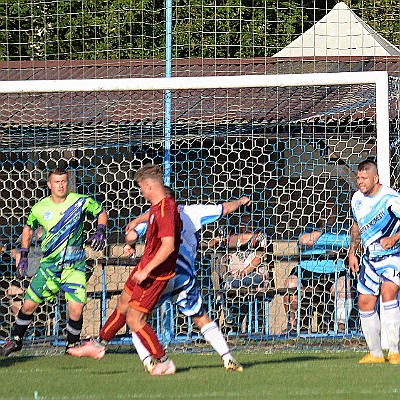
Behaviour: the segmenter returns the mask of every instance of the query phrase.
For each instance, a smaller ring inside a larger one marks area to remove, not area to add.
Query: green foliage
[[[400,47],[400,2],[397,0],[359,0],[357,1],[352,1],[349,5],[355,13],[386,39],[393,44]]]
[[[222,0],[218,1],[200,0],[189,2],[182,0],[177,2],[174,20],[174,29],[175,57],[232,58],[262,57],[271,55],[291,41],[295,32],[301,32],[301,11],[296,2],[291,0],[284,2],[278,7],[278,2],[269,0],[256,1],[240,0]]]
[[[110,1],[88,0],[53,1],[47,0],[36,2],[29,0],[3,0],[0,4],[0,14],[8,17],[0,20],[0,41],[2,45],[0,49],[0,57],[4,60],[35,59],[43,60],[62,59],[103,59],[126,58],[145,58],[160,57],[164,52],[164,19],[163,0],[114,0]]]
[[[0,60],[41,60],[94,59],[156,58],[165,59],[165,0],[0,0],[0,52]],[[288,44],[331,10],[337,1],[330,0],[317,7],[318,2],[293,0],[173,0],[173,58],[197,57],[208,58],[245,58],[271,56]],[[356,13],[393,44],[400,44],[400,6],[398,0],[361,0],[347,2]]]

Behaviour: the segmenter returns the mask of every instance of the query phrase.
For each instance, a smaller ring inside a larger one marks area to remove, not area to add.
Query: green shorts
[[[61,273],[61,277],[56,276],[50,269],[40,266],[33,277],[25,295],[25,298],[37,303],[40,303],[46,300],[48,301],[52,301],[60,291],[64,291],[66,300],[85,304],[87,300],[86,287],[86,279],[85,272],[78,270],[73,267],[69,268],[64,268]]]

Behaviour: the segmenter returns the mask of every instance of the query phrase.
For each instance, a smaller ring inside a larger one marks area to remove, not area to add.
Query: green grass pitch
[[[253,352],[240,351],[235,353],[237,360],[243,364],[245,369],[242,373],[228,372],[223,369],[219,357],[212,353],[170,353],[177,366],[177,373],[172,376],[153,377],[146,374],[136,354],[107,354],[103,360],[99,361],[62,355],[40,356],[31,356],[21,355],[0,359],[1,374],[0,399],[24,400],[29,399],[51,400],[60,399],[76,400],[87,399],[233,399],[362,399],[400,399],[400,366],[386,364],[376,365],[361,365],[356,362],[366,353],[349,351],[337,352],[332,351],[308,352],[278,352],[269,354],[261,351]]]

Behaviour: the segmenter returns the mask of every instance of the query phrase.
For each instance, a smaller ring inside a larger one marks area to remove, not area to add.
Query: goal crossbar
[[[321,73],[299,74],[220,76],[153,78],[74,79],[52,80],[0,81],[0,93],[35,93],[105,91],[176,90],[199,89],[207,89],[214,88],[218,89],[231,88],[308,86],[335,85],[360,84],[378,84],[389,79],[386,71],[367,71],[365,72]]]
[[[215,76],[198,77],[144,78],[99,79],[35,80],[13,81],[0,81],[0,93],[7,94],[71,92],[131,91],[166,90],[214,89],[274,87],[325,86],[333,85],[374,84],[376,88],[376,95],[377,161],[380,171],[381,182],[390,186],[390,172],[389,163],[390,157],[389,134],[389,100],[388,75],[387,71],[366,71],[359,72],[320,73],[300,74],[265,75]]]

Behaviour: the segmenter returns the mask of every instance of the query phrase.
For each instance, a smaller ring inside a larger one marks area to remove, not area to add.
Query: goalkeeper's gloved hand
[[[104,249],[105,245],[105,225],[101,224],[99,224],[95,233],[89,237],[86,243],[91,246],[91,248],[95,251],[100,251]]]
[[[21,248],[20,251],[20,256],[21,254],[20,260],[18,264],[16,274],[18,278],[23,278],[26,276],[28,269],[28,257],[29,249],[25,248]]]

